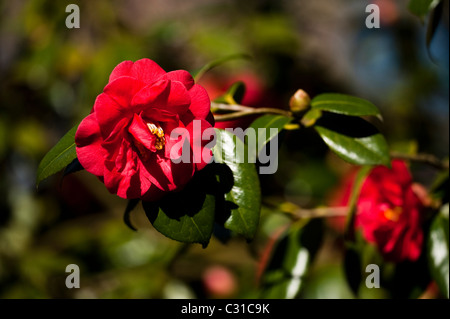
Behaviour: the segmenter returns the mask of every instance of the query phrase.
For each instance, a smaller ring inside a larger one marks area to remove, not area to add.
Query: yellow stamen
[[[165,137],[163,129],[159,126],[154,125],[156,124],[151,123],[147,123],[147,125],[151,133],[156,136],[155,148],[158,150],[160,150],[164,147],[165,143]]]
[[[396,222],[398,221],[403,211],[402,207],[397,206],[393,209],[390,208],[384,211],[384,216],[389,220]]]

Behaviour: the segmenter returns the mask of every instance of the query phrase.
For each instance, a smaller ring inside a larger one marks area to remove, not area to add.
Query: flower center
[[[165,143],[165,137],[163,129],[159,126],[154,125],[156,124],[151,123],[147,123],[147,126],[152,134],[156,136],[156,140],[155,145],[156,150],[160,150],[164,147]]]
[[[403,211],[402,207],[398,206],[397,205],[394,209],[389,208],[384,211],[384,216],[389,220],[396,222],[398,221]]]

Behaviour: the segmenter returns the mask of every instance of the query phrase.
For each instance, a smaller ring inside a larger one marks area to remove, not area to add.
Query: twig
[[[292,112],[280,109],[272,108],[253,108],[241,105],[233,104],[229,104],[213,103],[211,104],[213,112],[218,110],[223,111],[230,111],[234,113],[220,115],[216,114],[214,117],[217,122],[232,120],[258,114],[278,114],[286,116],[291,117],[293,116]]]
[[[412,161],[425,163],[438,169],[444,169],[448,170],[449,168],[449,161],[447,160],[441,160],[435,156],[434,155],[421,153],[412,155],[413,154],[406,154],[395,152],[391,152],[390,154],[392,158],[394,158],[408,160]]]
[[[333,217],[346,216],[348,212],[348,207],[320,207],[322,208],[307,209],[299,208],[295,210],[291,211],[284,211],[285,214],[289,215],[292,219],[296,220],[314,218],[326,218]]]
[[[256,109],[248,106],[247,106],[236,104],[229,104],[212,102],[211,105],[211,109],[213,113],[216,113],[218,111],[225,111],[229,112],[238,111],[248,111],[250,112]]]

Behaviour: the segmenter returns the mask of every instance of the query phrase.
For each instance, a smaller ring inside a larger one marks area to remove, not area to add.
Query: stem
[[[216,114],[214,117],[217,122],[232,120],[249,116],[259,114],[278,114],[286,116],[291,117],[293,116],[292,112],[280,109],[272,108],[254,108],[236,104],[230,104],[215,103],[211,103],[212,109],[214,111],[220,110],[221,111],[234,111],[234,113],[219,115]]]
[[[391,152],[391,157],[394,158],[408,160],[412,161],[425,163],[438,169],[444,169],[448,170],[449,168],[449,161],[447,160],[441,160],[433,155],[421,153],[412,155],[413,154],[404,154],[396,152]]]
[[[295,210],[291,212],[287,212],[288,215],[291,215],[292,218],[296,220],[310,218],[326,218],[331,217],[346,216],[348,212],[348,207],[324,207],[322,208],[308,209],[304,209],[300,208]]]
[[[234,111],[248,111],[250,112],[255,110],[256,109],[248,106],[247,106],[236,104],[228,104],[212,102],[211,104],[211,108],[212,112],[223,111],[231,112]]]

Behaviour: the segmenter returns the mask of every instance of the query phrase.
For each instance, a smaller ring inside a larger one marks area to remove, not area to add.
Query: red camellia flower
[[[214,127],[214,121],[210,109],[210,102],[207,92],[200,86],[194,83],[192,76],[186,71],[180,70],[167,73],[153,61],[148,59],[142,59],[135,62],[125,61],[116,66],[110,75],[108,84],[97,98],[91,112],[80,124],[75,137],[77,157],[82,166],[89,172],[97,176],[106,186],[109,191],[123,198],[131,199],[156,200],[167,192],[181,189],[192,177],[195,171],[202,169],[212,157],[211,149],[204,149],[213,137],[206,140],[202,139],[204,130]],[[188,138],[191,151],[187,161],[174,161],[174,157],[180,157],[186,148],[174,147],[183,144]],[[172,130],[180,128],[189,133],[172,136]]]
[[[367,241],[375,243],[387,260],[398,262],[408,259],[414,261],[418,259],[421,253],[423,238],[423,233],[421,227],[421,211],[424,205],[414,191],[412,178],[405,163],[399,160],[393,160],[391,169],[381,166],[374,168],[363,183],[357,205],[358,211],[356,218],[356,226],[361,228]]]

